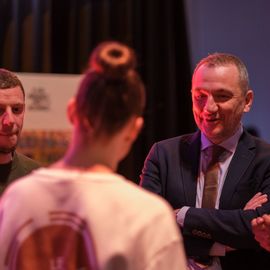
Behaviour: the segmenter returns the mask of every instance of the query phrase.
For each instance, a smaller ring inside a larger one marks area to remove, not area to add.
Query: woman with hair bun
[[[157,196],[146,191],[116,173],[118,163],[127,155],[143,124],[142,116],[145,103],[144,85],[135,69],[136,63],[134,51],[125,45],[114,41],[100,44],[93,52],[89,61],[89,66],[84,75],[76,95],[69,103],[67,113],[73,127],[72,138],[67,152],[63,158],[48,168],[42,168],[12,184],[5,193],[0,203],[0,269],[101,269],[120,270],[125,269],[136,270],[165,269],[176,270],[186,269],[186,264],[182,241],[171,210],[167,203]]]

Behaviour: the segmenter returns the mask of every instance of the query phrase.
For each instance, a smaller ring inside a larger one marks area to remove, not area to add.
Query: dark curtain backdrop
[[[136,50],[139,64],[138,69],[146,85],[147,95],[147,105],[145,113],[145,125],[129,156],[121,163],[119,171],[136,182],[140,181],[139,176],[145,158],[152,144],[156,141],[193,131],[194,125],[191,108],[190,87],[191,77],[184,6],[181,0],[40,0],[0,0],[0,66],[19,72],[74,73],[82,73],[86,65],[90,51],[101,41],[110,40],[117,40],[127,44]]]

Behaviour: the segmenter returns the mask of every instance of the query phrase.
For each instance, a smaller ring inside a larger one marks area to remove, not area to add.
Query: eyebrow
[[[196,89],[191,89],[191,91],[203,91],[210,92],[211,90],[210,88],[210,90],[202,88],[194,88]],[[218,92],[232,92],[228,89],[220,88],[221,89],[216,89],[213,91]]]
[[[25,103],[20,103],[16,102],[18,103],[0,103],[1,108],[2,107],[9,106],[25,106]]]

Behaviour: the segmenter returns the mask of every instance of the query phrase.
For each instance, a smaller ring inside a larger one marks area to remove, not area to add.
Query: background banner
[[[66,110],[67,104],[70,99],[77,91],[81,77],[81,75],[48,74],[32,73],[16,73],[24,86],[26,97],[26,105],[24,125],[18,148],[19,151],[36,160],[43,165],[48,165],[61,157],[67,149],[68,142],[70,138],[71,129],[71,125],[68,121],[66,114]]]

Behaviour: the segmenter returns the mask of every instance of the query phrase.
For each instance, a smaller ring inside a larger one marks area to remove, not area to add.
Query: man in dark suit
[[[270,194],[270,145],[258,138],[252,136],[245,131],[241,123],[242,115],[250,110],[253,100],[253,92],[249,87],[248,71],[242,61],[234,55],[219,53],[215,53],[201,60],[195,69],[192,80],[192,90],[193,114],[199,130],[193,134],[184,135],[159,142],[154,144],[145,161],[141,177],[141,186],[164,197],[172,206],[175,210],[177,222],[183,233],[190,269],[232,270],[237,269],[270,269],[270,256],[261,248],[255,240],[251,229],[251,220],[270,211],[270,203],[267,198]],[[206,195],[206,179],[209,155],[208,150],[217,145],[224,149],[217,162],[217,182],[214,188],[214,206],[203,206]]]

